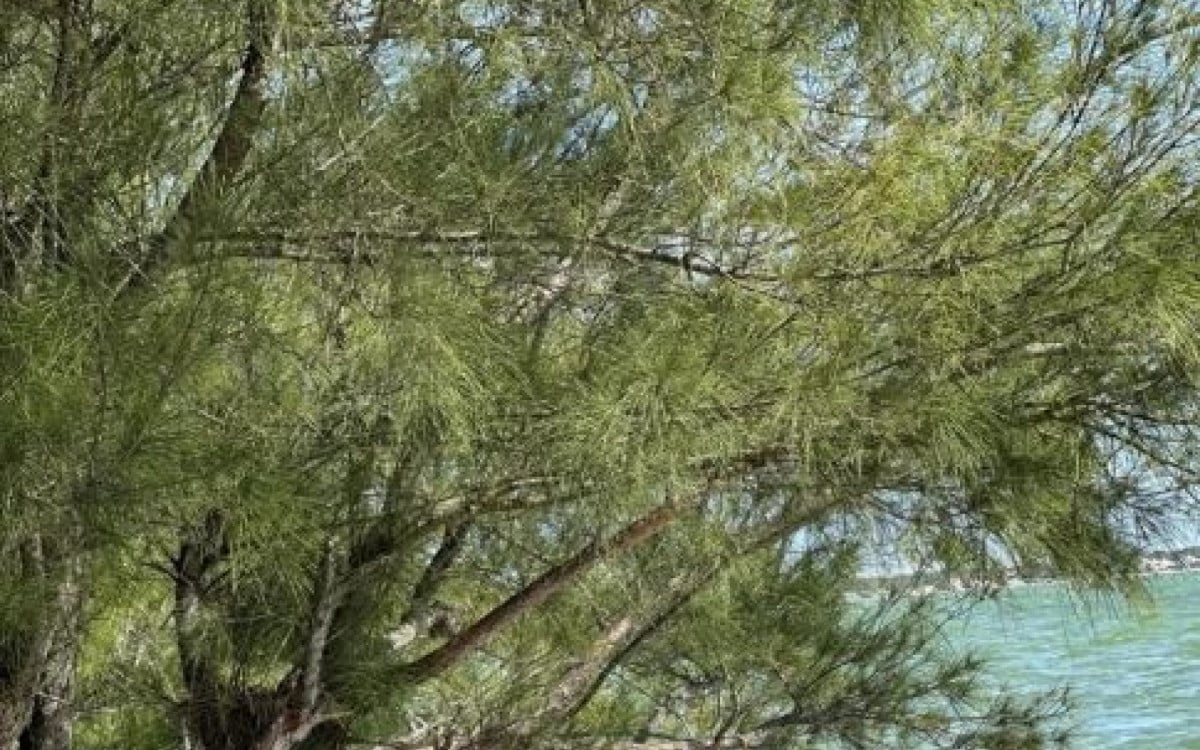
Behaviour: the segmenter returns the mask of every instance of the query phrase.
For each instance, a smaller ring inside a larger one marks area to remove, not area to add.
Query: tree
[[[947,652],[936,636],[939,613],[918,598],[849,604],[858,551],[882,525],[914,559],[987,582],[1009,563],[1109,589],[1134,590],[1138,539],[1187,509],[1194,477],[1196,328],[1196,15],[1184,2],[960,3],[524,2],[201,3],[62,0],[14,5],[1,12],[0,261],[0,448],[5,525],[0,537],[0,747],[179,747],[213,750],[313,748],[686,748],[832,746],[1042,747],[1062,740],[1060,694],[1025,700],[987,690],[977,661]]]

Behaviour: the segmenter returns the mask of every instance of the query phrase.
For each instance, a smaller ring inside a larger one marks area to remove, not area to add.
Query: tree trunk
[[[32,712],[32,702],[29,697],[30,691],[21,689],[25,686],[18,683],[6,683],[3,692],[0,696],[0,750],[10,750],[17,747],[18,740],[23,730],[27,725]]]
[[[75,664],[83,616],[82,558],[76,553],[58,561],[51,575],[57,576],[54,598],[47,603],[43,617],[26,645],[0,666],[0,750],[8,750],[16,745],[22,750],[66,750],[71,746],[72,726],[71,702],[75,680]],[[40,575],[47,575],[40,542],[36,540],[30,546],[29,559]]]
[[[83,621],[82,561],[77,555],[64,562],[64,576],[57,593],[56,604],[56,621],[49,641],[28,722],[21,736],[20,750],[69,750],[72,744],[74,712],[72,706],[76,681],[76,661]]]
[[[290,750],[305,740],[313,729],[324,721],[320,677],[322,658],[337,600],[337,554],[332,540],[328,546],[318,573],[309,646],[300,664],[274,688],[235,685],[222,678],[221,673],[200,632],[200,617],[207,598],[222,576],[221,570],[229,549],[225,515],[213,509],[197,525],[185,530],[178,554],[172,560],[175,585],[174,619],[181,674],[188,693],[184,708],[185,736],[199,750]]]

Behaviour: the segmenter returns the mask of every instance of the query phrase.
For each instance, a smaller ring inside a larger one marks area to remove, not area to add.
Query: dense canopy
[[[113,749],[675,750],[820,747],[1043,748],[1067,739],[1064,695],[1011,695],[939,636],[946,608],[902,592],[852,599],[864,561],[888,557],[988,585],[1015,571],[1051,574],[1105,590],[1136,591],[1138,547],[1192,511],[1200,354],[1199,9],[1184,0],[817,1],[743,0],[37,0],[0,8],[0,747]]]

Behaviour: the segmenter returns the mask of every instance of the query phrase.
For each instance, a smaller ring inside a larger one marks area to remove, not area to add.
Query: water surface
[[[963,623],[950,632],[952,638],[990,658],[992,673],[1021,692],[1070,685],[1078,707],[1080,724],[1076,747],[1086,750],[1143,750],[1200,750],[1200,573],[1158,575],[1149,580],[1156,606],[1140,611],[1112,602],[1082,603],[1067,596],[1061,587],[1054,585],[1021,587],[1006,593],[998,603],[987,602],[974,608]]]

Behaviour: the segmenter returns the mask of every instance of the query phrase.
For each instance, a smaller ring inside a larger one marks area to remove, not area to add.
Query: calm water
[[[1200,574],[1186,573],[1154,577],[1151,583],[1157,606],[1140,612],[1110,603],[1079,604],[1056,586],[1034,586],[1012,590],[998,603],[980,604],[953,636],[991,658],[992,673],[1019,690],[1071,685],[1079,708],[1080,730],[1076,746],[1082,750],[1105,749],[1200,750]]]

